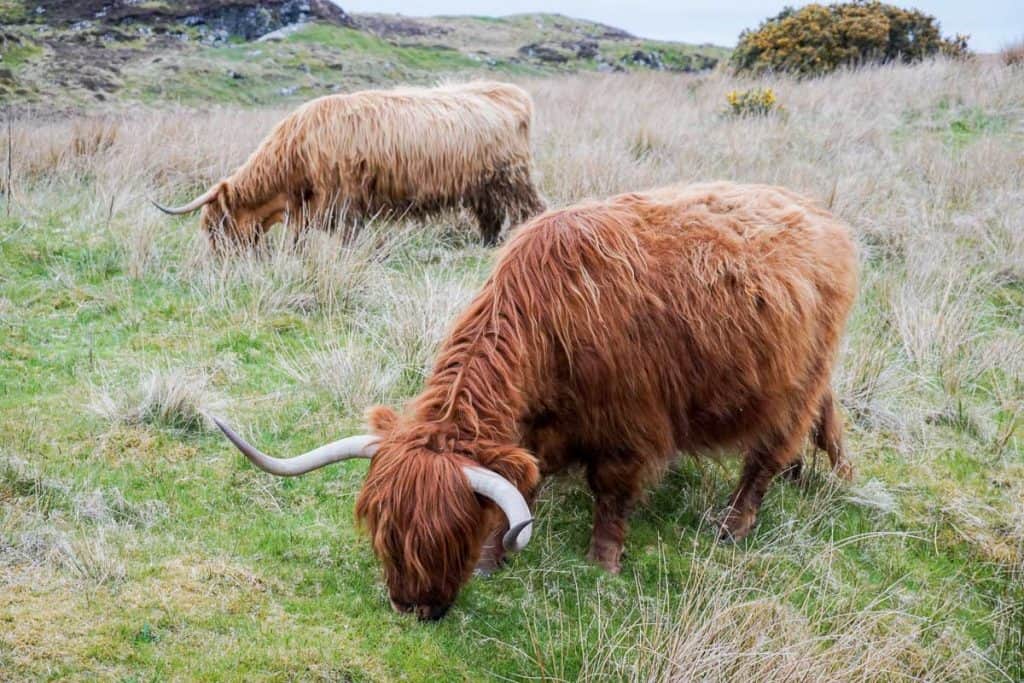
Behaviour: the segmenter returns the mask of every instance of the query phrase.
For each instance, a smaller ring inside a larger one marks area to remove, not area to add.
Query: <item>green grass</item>
[[[27,19],[29,15],[22,0],[0,0],[0,22],[5,23],[13,23],[23,21]]]
[[[43,53],[43,49],[37,45],[29,43],[17,43],[9,42],[6,47],[0,50],[0,67],[12,68],[16,68],[37,57]]]

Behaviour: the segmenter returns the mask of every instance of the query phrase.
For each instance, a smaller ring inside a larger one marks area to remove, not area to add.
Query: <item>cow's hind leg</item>
[[[642,494],[646,471],[637,458],[626,457],[612,460],[606,459],[590,463],[587,468],[587,481],[594,494],[595,500],[593,529],[588,559],[615,575],[620,572],[624,540],[628,529],[628,518]]]
[[[849,481],[853,478],[853,468],[844,455],[842,428],[842,419],[837,410],[831,390],[826,390],[820,402],[819,412],[811,431],[811,437],[816,448],[827,453],[832,470],[842,479]],[[803,468],[802,459],[797,459],[785,468],[780,474],[789,481],[796,482],[801,479]]]
[[[844,454],[842,428],[842,419],[835,407],[835,403],[831,390],[827,390],[822,398],[819,414],[813,429],[813,436],[816,447],[828,454],[831,466],[836,475],[847,481],[852,480],[854,472],[852,467]]]
[[[720,538],[724,540],[738,540],[747,536],[755,524],[758,511],[772,481],[777,474],[799,461],[799,450],[807,428],[787,437],[770,446],[764,446],[751,449],[746,455],[739,483],[730,497],[730,501],[721,523]]]

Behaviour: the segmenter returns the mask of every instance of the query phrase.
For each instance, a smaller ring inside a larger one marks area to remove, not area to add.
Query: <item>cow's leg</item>
[[[785,469],[793,466],[799,459],[799,450],[806,434],[806,427],[769,445],[753,448],[747,453],[739,483],[730,497],[730,501],[721,524],[720,538],[724,540],[738,540],[744,538],[753,527],[763,499],[774,477]]]
[[[493,530],[484,541],[479,559],[475,569],[477,575],[488,576],[499,570],[503,563],[505,552],[502,543],[503,537],[509,526],[505,523],[494,526]]]
[[[829,458],[831,467],[835,474],[846,481],[850,481],[853,477],[853,469],[848,460],[844,457],[842,426],[842,419],[835,407],[834,399],[831,390],[826,390],[820,402],[820,408],[811,431],[812,440],[816,448],[827,453]],[[782,470],[781,476],[793,482],[799,481],[802,475],[802,460],[798,458]]]
[[[550,412],[532,417],[524,427],[524,443],[530,452],[534,453],[542,478],[563,470],[573,461],[568,439],[564,430],[560,428],[556,418]],[[502,544],[502,539],[508,528],[507,520],[500,513],[498,518],[487,523],[493,524],[491,533],[484,540],[480,557],[476,567],[476,573],[480,575],[490,575],[502,566],[505,554]],[[526,494],[527,503],[532,509],[536,491]]]
[[[529,169],[523,169],[513,174],[511,181],[510,216],[511,223],[514,226],[544,211],[545,205],[530,177]]]
[[[486,193],[489,189],[485,188],[482,195],[478,197],[472,202],[471,209],[477,221],[485,245],[490,246],[496,245],[505,219],[505,212],[503,207],[495,198]]]
[[[487,520],[491,525],[492,530],[484,540],[474,573],[480,576],[489,576],[499,570],[504,565],[505,551],[503,545],[503,538],[509,527],[507,520],[502,512],[495,512],[495,517],[493,521]],[[532,509],[536,492],[531,492],[525,496],[528,506]]]
[[[813,430],[813,436],[816,447],[828,454],[831,466],[836,475],[847,481],[852,480],[854,472],[852,467],[844,455],[842,428],[842,419],[836,410],[833,396],[831,390],[827,390],[822,398],[820,411]]]
[[[595,497],[594,520],[588,559],[614,574],[620,573],[624,540],[628,529],[628,519],[643,491],[644,469],[636,458],[624,458],[615,460],[604,459],[589,463],[587,469],[587,481]]]

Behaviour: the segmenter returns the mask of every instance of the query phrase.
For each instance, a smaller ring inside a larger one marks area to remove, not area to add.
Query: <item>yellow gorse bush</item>
[[[967,36],[942,37],[939,25],[934,17],[912,9],[905,9],[873,0],[857,0],[827,5],[812,3],[798,9],[786,8],[779,14],[766,20],[755,30],[743,31],[731,58],[735,70],[758,73],[769,72],[787,72],[805,75],[828,73],[841,66],[877,62],[914,62],[936,54],[963,56],[968,55]]]
[[[732,90],[725,96],[729,105],[727,113],[737,116],[744,116],[767,115],[782,108],[777,105],[777,98],[773,88],[754,88],[746,90]]]

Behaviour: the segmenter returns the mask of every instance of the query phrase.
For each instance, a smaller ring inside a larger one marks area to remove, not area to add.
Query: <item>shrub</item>
[[[856,0],[832,5],[810,4],[799,9],[787,8],[777,15],[766,20],[755,30],[742,32],[732,56],[733,67],[739,72],[783,71],[806,75],[828,73],[841,66],[875,62],[880,63],[895,61],[914,62],[938,54],[953,56],[967,56],[967,37],[959,34],[952,38],[942,38],[936,19],[917,10],[907,10],[875,1]]]
[[[1003,48],[1000,54],[1004,64],[1008,66],[1019,65],[1024,64],[1024,38],[1021,38],[1020,40]]]
[[[766,115],[781,109],[777,104],[777,98],[772,88],[754,88],[743,91],[732,90],[725,96],[729,105],[727,113],[737,116],[751,116]]]

